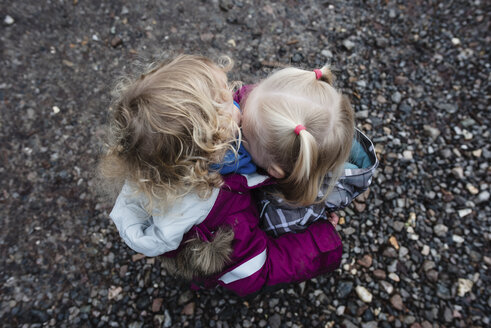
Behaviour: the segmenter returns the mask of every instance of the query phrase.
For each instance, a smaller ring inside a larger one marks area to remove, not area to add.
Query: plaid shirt
[[[280,199],[272,195],[263,188],[258,191],[257,197],[259,204],[261,223],[261,228],[265,231],[276,236],[289,232],[296,232],[304,229],[313,222],[322,219],[327,219],[326,211],[331,212],[344,208],[355,198],[362,193],[367,190],[371,183],[374,172],[378,165],[378,161],[373,144],[367,136],[356,128],[356,139],[360,144],[368,157],[370,163],[362,168],[357,168],[353,169],[345,168],[343,174],[337,182],[334,188],[323,203],[316,204],[306,207],[295,208],[290,206]],[[327,190],[329,186],[329,176],[326,177],[319,193],[319,199],[324,196],[323,190]]]

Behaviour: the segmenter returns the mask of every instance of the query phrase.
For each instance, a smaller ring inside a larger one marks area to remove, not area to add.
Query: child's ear
[[[277,179],[281,179],[285,177],[285,172],[278,165],[273,163],[273,164],[270,165],[267,170],[268,174],[272,176]]]

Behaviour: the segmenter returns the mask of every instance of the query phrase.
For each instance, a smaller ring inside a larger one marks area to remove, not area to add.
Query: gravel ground
[[[286,1],[278,2],[242,0],[200,1],[100,1],[96,0],[8,1],[0,1],[1,97],[0,212],[3,227],[0,233],[0,319],[4,326],[171,327],[485,327],[490,325],[491,301],[490,274],[490,115],[490,7],[488,1]],[[157,259],[143,257],[125,247],[108,217],[111,203],[101,200],[95,193],[93,173],[101,146],[111,83],[129,64],[142,57],[150,57],[162,51],[167,55],[178,52],[201,53],[215,58],[225,53],[237,62],[231,78],[253,83],[276,67],[289,64],[311,68],[330,62],[338,75],[337,85],[352,98],[359,126],[374,139],[381,164],[369,194],[342,213],[339,229],[345,244],[342,267],[334,273],[273,293],[243,300],[222,289],[192,293],[187,284],[164,274]]]

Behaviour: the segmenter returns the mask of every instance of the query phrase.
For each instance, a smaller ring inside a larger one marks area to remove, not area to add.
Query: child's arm
[[[232,267],[226,270],[218,279],[220,285],[237,293],[242,296],[259,291],[264,287],[287,283],[296,282],[312,278],[320,274],[335,270],[340,264],[342,252],[342,244],[339,236],[333,226],[328,221],[320,221],[313,224],[302,232],[294,234],[285,234],[277,238],[268,237],[258,226],[252,227],[244,221],[240,222],[233,231],[249,231],[248,238],[236,238],[235,249],[243,249],[239,255],[241,259],[232,259],[235,263]]]

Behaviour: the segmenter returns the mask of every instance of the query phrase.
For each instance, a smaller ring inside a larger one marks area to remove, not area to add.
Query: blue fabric
[[[233,151],[229,150],[226,153],[223,162],[220,164],[213,164],[209,167],[213,170],[217,170],[223,175],[232,173],[245,174],[255,173],[257,168],[247,150],[244,147],[242,142],[237,152],[237,159]],[[240,110],[240,105],[234,100],[233,102],[236,107]]]
[[[372,164],[368,155],[368,154],[359,142],[355,139],[353,141],[351,150],[349,158],[349,162],[345,163],[345,169],[367,168],[371,166]]]
[[[234,152],[230,150],[227,151],[222,164],[212,164],[211,169],[219,171],[223,175],[233,173],[244,174],[248,174],[256,172],[257,167],[253,162],[250,155],[241,143],[239,148],[237,152],[237,159],[235,156]]]

